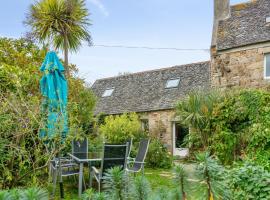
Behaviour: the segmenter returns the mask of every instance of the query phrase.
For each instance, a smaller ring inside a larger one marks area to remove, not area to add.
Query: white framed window
[[[270,79],[270,53],[266,53],[268,54],[265,54],[264,63],[264,78],[266,79]]]
[[[114,90],[114,88],[109,88],[105,90],[102,96],[103,97],[107,97],[111,96]]]
[[[171,79],[167,80],[166,87],[167,88],[174,88],[178,87],[180,80],[180,78],[174,78],[176,79]]]

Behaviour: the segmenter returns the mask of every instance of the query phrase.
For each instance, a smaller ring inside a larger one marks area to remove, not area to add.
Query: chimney
[[[224,19],[228,17],[229,17],[230,13],[230,0],[214,0],[214,18],[213,27],[212,40],[211,47],[215,47],[217,44],[217,39],[218,23],[219,21]]]

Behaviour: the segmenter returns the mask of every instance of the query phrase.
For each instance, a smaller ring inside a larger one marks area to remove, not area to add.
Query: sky
[[[97,79],[114,76],[120,73],[129,73],[179,65],[209,60],[209,51],[154,50],[135,48],[111,48],[99,47],[98,45],[109,45],[133,46],[140,47],[142,46],[158,48],[197,49],[209,49],[211,41],[212,26],[213,18],[213,0],[86,0],[86,5],[91,14],[90,17],[93,25],[89,27],[95,46],[90,47],[84,44],[76,54],[71,54],[69,57],[71,63],[76,64],[79,70],[78,76],[85,79],[90,85]],[[0,36],[16,38],[23,36],[28,29],[23,24],[30,5],[34,0],[10,0],[6,1],[2,0],[0,11]],[[231,4],[242,2],[246,0],[231,0]],[[63,56],[60,52],[59,57]]]

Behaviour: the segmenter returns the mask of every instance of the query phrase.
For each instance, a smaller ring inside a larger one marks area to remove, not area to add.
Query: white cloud
[[[98,8],[104,16],[107,16],[105,17],[109,16],[109,12],[108,11],[104,5],[101,1],[102,0],[88,0],[88,1],[97,7],[98,7]]]

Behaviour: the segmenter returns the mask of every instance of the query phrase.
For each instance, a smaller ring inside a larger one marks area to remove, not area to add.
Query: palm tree
[[[42,43],[47,42],[52,42],[55,48],[64,51],[64,64],[66,68],[68,77],[70,74],[68,63],[68,54],[69,50],[73,52],[77,52],[82,43],[83,40],[91,44],[91,37],[90,33],[87,29],[91,24],[89,18],[88,19],[89,14],[88,10],[85,4],[85,0],[42,0],[36,2],[32,4],[25,23],[31,27],[31,31],[36,38]]]
[[[204,101],[205,103],[205,98],[204,94],[200,91],[192,91],[192,92],[188,94],[187,98],[183,100],[178,102],[176,106],[177,114],[179,116],[182,123],[194,129],[199,133],[203,143],[204,147],[206,147],[207,146],[203,136],[203,132],[206,126],[207,120],[207,119],[205,115],[205,106]]]
[[[182,123],[192,128],[197,132],[198,132],[202,140],[205,150],[208,146],[208,138],[211,133],[211,127],[212,129],[211,121],[214,107],[217,102],[219,102],[222,97],[221,93],[217,90],[212,90],[208,91],[202,90],[194,90],[188,94],[187,98],[178,102],[176,106],[177,114],[179,116]]]

